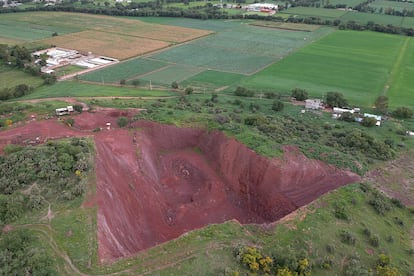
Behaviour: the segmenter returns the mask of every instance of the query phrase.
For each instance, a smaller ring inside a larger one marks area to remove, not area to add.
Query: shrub
[[[374,235],[372,236],[371,236],[369,240],[369,244],[374,247],[378,247],[379,245],[379,237],[378,235]]]
[[[117,125],[120,127],[124,127],[128,124],[128,120],[129,121],[127,117],[122,117],[124,116],[120,117],[117,120]]]
[[[78,104],[74,104],[76,105],[73,105],[73,109],[77,112],[81,113],[83,110],[83,109],[82,105]]]
[[[398,107],[397,109],[392,112],[392,115],[397,118],[404,119],[411,118],[413,115],[413,110],[407,107]]]
[[[327,92],[326,96],[325,97],[325,102],[328,106],[333,107],[344,107],[347,105],[347,101],[344,97],[342,93],[336,92]]]
[[[125,85],[126,84],[126,80],[124,79],[122,79],[119,81],[120,85]]]
[[[376,125],[377,121],[375,118],[369,117],[364,117],[361,123],[361,125],[365,126],[366,127],[372,127]]]
[[[69,126],[73,126],[75,121],[74,120],[73,118],[67,118],[63,121],[64,123],[65,124]]]
[[[355,245],[356,241],[356,239],[353,234],[349,233],[348,231],[342,230],[340,233],[340,238],[341,242],[342,242],[349,245]]]
[[[193,93],[194,91],[195,90],[191,87],[187,87],[185,90],[185,94],[189,95]]]
[[[275,100],[272,105],[272,110],[278,112],[278,111],[282,111],[284,107],[283,101],[282,103],[280,100]]]
[[[348,122],[353,122],[355,121],[355,117],[353,113],[349,112],[345,112],[341,114],[340,120]]]
[[[303,101],[307,99],[308,99],[308,92],[304,89],[296,88],[291,91],[291,96],[297,100],[299,101]]]
[[[254,96],[254,92],[243,87],[237,87],[234,93],[237,96],[248,97],[252,97]]]
[[[178,89],[179,87],[177,82],[175,81],[174,80],[171,84],[171,87],[174,89]]]

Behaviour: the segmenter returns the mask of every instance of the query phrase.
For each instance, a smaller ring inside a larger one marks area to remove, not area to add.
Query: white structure
[[[317,110],[323,108],[322,102],[321,99],[308,99],[306,100],[305,101],[305,107],[306,109],[310,109]]]
[[[406,134],[409,136],[414,136],[414,131],[406,131]]]
[[[69,114],[74,111],[73,106],[66,106],[68,107],[60,108],[56,109],[55,111],[57,116],[61,116],[64,115]]]
[[[364,113],[364,115],[362,116],[376,119],[377,123],[376,121],[376,126],[380,126],[381,124],[382,117],[381,116],[372,114]]]
[[[253,4],[247,5],[246,8],[247,11],[266,12],[274,11],[278,10],[278,5],[267,3],[255,3]]]

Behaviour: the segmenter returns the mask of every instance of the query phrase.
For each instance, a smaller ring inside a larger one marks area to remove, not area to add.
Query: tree
[[[171,87],[174,89],[178,89],[179,87],[177,82],[175,81],[174,80],[171,84]]]
[[[277,112],[283,110],[284,106],[283,102],[282,102],[279,100],[275,100],[272,105],[272,110]]]
[[[375,118],[371,117],[364,117],[361,123],[363,126],[368,127],[372,127],[376,125],[377,121]]]
[[[74,104],[76,105],[73,105],[73,109],[77,112],[81,113],[83,110],[83,109],[82,105],[78,104]]]
[[[386,112],[388,108],[388,97],[381,95],[382,96],[378,96],[374,104],[376,109],[382,113],[386,113]]]
[[[398,107],[397,109],[393,111],[392,115],[398,118],[403,119],[411,118],[413,115],[413,110],[406,107]]]
[[[355,117],[353,113],[349,112],[345,112],[341,114],[340,119],[341,120],[348,122],[353,122],[355,121]]]
[[[119,81],[120,85],[125,85],[126,84],[126,80],[124,79],[122,79]]]
[[[132,82],[132,83],[135,87],[140,85],[140,80],[136,79],[135,78]]]
[[[332,107],[344,107],[348,104],[342,93],[338,92],[327,92],[325,99],[325,103],[329,106]]]
[[[189,95],[193,93],[194,89],[191,87],[187,87],[185,90],[185,94]]]
[[[296,88],[291,91],[293,93],[290,95],[298,101],[303,101],[307,99],[308,99],[308,92],[304,89]]]
[[[117,121],[118,126],[120,127],[124,127],[128,124],[128,120],[129,121],[127,117],[119,117]]]

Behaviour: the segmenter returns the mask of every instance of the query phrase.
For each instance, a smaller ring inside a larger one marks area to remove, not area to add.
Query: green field
[[[369,6],[378,9],[383,8],[384,10],[388,8],[393,8],[393,9],[398,11],[402,11],[405,9],[409,11],[412,10],[414,10],[414,3],[406,2],[389,1],[385,0],[377,0],[369,4]]]
[[[339,19],[343,22],[352,21],[354,21],[360,24],[366,24],[370,21],[377,23],[377,24],[386,25],[390,24],[396,26],[401,26],[403,21],[404,17],[395,16],[382,14],[360,13],[361,12],[348,12]]]
[[[173,81],[183,81],[205,70],[212,70],[238,74],[252,74],[273,63],[281,58],[331,32],[332,28],[319,28],[313,32],[291,31],[259,27],[232,22],[230,23],[231,29],[226,29],[201,39],[154,54],[144,58],[134,59],[100,70],[81,76],[80,79],[94,82],[117,83],[122,79],[140,79],[162,84],[169,84]],[[192,20],[188,21],[184,20],[180,24],[186,27],[194,27]],[[206,30],[212,24],[208,21],[202,21],[198,23],[206,22]],[[183,22],[189,22],[186,26]]]
[[[310,7],[295,7],[284,10],[280,13],[292,14],[293,15],[298,15],[302,17],[309,17],[311,16],[318,17],[326,19],[337,19],[344,15],[348,13],[348,11],[333,9],[314,8]]]
[[[400,53],[400,56],[394,67],[391,71],[391,75],[389,83],[390,87],[386,94],[390,99],[390,106],[414,106],[414,66],[413,68],[414,60],[414,41],[412,38],[405,38],[405,42]]]
[[[348,8],[349,7],[353,7],[360,4],[361,3],[366,2],[363,0],[330,0],[329,2],[324,0],[321,0],[321,6],[328,4],[328,3],[332,5],[342,4],[346,4]]]
[[[155,70],[159,69],[168,65],[167,63],[155,60],[143,58],[136,58],[114,65],[107,67],[103,69],[79,76],[79,79],[87,81],[105,83],[118,83],[122,79],[126,80],[135,78],[142,74],[146,74]]]
[[[25,84],[34,88],[35,88],[39,86],[43,83],[43,81],[40,77],[36,77],[32,76],[29,74],[16,69],[10,68],[3,65],[0,65],[0,89],[9,88],[13,88],[18,85],[23,84]]]
[[[200,91],[211,91],[217,89],[226,87],[231,86],[235,87],[245,76],[239,74],[220,72],[218,71],[208,70],[200,73],[192,77],[181,83],[182,87],[190,86],[195,88]]]
[[[172,93],[165,91],[161,91],[139,90],[134,88],[128,87],[112,86],[96,85],[81,83],[74,81],[66,81],[64,82],[59,82],[52,86],[43,86],[34,93],[28,95],[19,99],[35,99],[42,98],[65,97],[97,97],[101,96],[128,97],[161,97],[174,95]]]
[[[351,103],[356,105],[371,106],[377,96],[382,93],[389,77],[388,73],[394,65],[404,41],[405,37],[368,32],[338,31],[306,47],[246,80],[243,84],[250,88],[287,92],[293,88],[298,87],[307,89],[312,96],[322,96],[329,91],[338,91],[344,93]],[[414,105],[414,101],[406,104]]]
[[[24,41],[31,41],[51,37],[54,32],[58,33],[60,35],[80,31],[81,29],[74,26],[68,26],[53,24],[47,24],[47,22],[25,22],[24,20],[18,21],[23,18],[20,14],[3,14],[0,18],[0,43],[2,40],[2,38],[9,39],[14,39]]]

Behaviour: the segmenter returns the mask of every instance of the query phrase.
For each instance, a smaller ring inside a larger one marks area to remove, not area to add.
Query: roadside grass
[[[45,98],[64,97],[124,97],[162,97],[175,95],[170,92],[166,91],[142,90],[130,87],[113,86],[81,83],[76,81],[63,81],[50,86],[42,86],[33,93],[18,99],[21,100],[25,100]]]
[[[43,81],[40,77],[36,77],[29,74],[13,68],[10,68],[4,65],[0,65],[0,89],[9,88],[13,88],[18,85],[23,84],[25,84],[34,88],[41,86],[43,83]]]
[[[377,96],[382,94],[388,77],[388,73],[396,61],[405,37],[390,35],[385,35],[371,32],[337,31],[302,49],[247,79],[242,81],[241,85],[255,90],[274,91],[285,93],[296,87],[307,89],[311,97],[322,97],[329,91],[337,91],[343,93],[351,104],[369,107],[373,104]],[[414,102],[406,102],[413,107]]]

